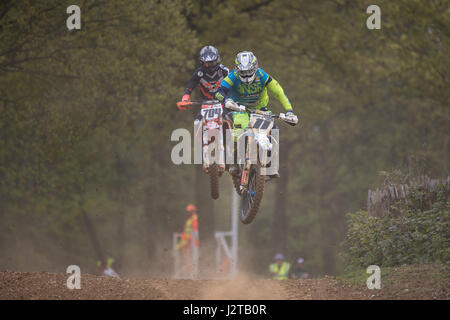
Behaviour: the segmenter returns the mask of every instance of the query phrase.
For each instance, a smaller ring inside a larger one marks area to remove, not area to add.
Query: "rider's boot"
[[[268,175],[267,176],[272,179],[280,178],[280,176],[278,170],[272,174]],[[266,168],[270,168],[272,164],[271,160],[266,166]],[[273,171],[275,171],[274,169]]]
[[[233,176],[234,176],[238,177],[239,175],[239,170],[240,172],[238,165],[234,164],[233,164],[229,166],[228,172]]]
[[[198,124],[199,126],[202,120],[202,115],[200,111],[196,116],[194,120],[194,126],[195,128]]]
[[[278,172],[276,173],[268,176],[272,179],[279,178],[280,178],[280,176]]]

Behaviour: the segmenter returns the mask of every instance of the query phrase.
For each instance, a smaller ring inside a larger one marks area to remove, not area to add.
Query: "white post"
[[[180,275],[180,255],[179,250],[173,250],[174,266],[173,274],[173,278],[177,279]],[[173,240],[172,238],[173,244],[173,249],[175,249],[179,239],[179,233],[173,233]]]
[[[198,240],[199,236],[197,231],[192,231],[191,238],[191,245],[192,261],[193,265],[190,267],[193,267],[191,278],[197,279],[198,278],[198,274],[199,254],[199,249],[197,245],[195,244]]]
[[[231,229],[232,235],[232,251],[231,272],[231,276],[234,277],[237,275],[237,267],[238,251],[237,253],[238,245],[238,224],[239,196],[234,188],[233,184],[232,187],[232,231]]]
[[[215,232],[216,246],[216,273],[218,273],[220,269],[221,257],[221,253],[220,240],[218,232]]]

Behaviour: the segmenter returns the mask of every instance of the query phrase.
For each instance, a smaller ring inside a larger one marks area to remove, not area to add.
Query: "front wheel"
[[[215,163],[210,166],[208,171],[210,176],[210,177],[211,197],[214,199],[218,199],[219,197],[219,188],[218,184],[219,176],[219,169],[217,164]]]
[[[261,174],[261,166],[259,163],[256,165],[251,165],[249,174],[248,187],[248,191],[243,192],[241,198],[241,202],[240,219],[244,224],[248,224],[252,222],[256,215],[259,209],[260,204],[263,196],[264,190],[265,176]]]

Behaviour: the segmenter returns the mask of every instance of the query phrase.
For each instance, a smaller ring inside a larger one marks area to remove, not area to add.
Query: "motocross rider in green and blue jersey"
[[[236,103],[249,107],[253,107],[262,111],[269,111],[267,107],[269,99],[268,90],[279,101],[285,109],[287,117],[295,117],[292,106],[279,83],[262,69],[258,67],[258,63],[257,59],[252,52],[245,51],[237,54],[235,62],[235,70],[231,72],[222,80],[221,85],[215,96],[218,101],[225,102],[225,106]],[[232,112],[233,119],[234,135],[236,138],[237,132],[241,131],[247,127],[249,123],[249,117],[247,112]],[[238,171],[238,167],[234,165],[229,168],[230,174],[235,175]],[[272,178],[276,178],[280,175],[276,173]],[[277,129],[275,123],[273,129]]]

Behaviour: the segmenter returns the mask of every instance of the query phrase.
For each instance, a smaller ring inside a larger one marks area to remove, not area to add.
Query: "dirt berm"
[[[284,299],[288,300],[307,299],[450,299],[449,267],[418,266],[384,269],[384,277],[382,277],[382,288],[378,290],[370,290],[366,288],[364,279],[356,279],[346,280],[334,277],[327,277],[312,279],[278,281],[265,279],[258,279],[242,276],[234,280],[190,280],[115,278],[103,277],[86,274],[81,275],[81,290],[71,290],[67,288],[66,282],[69,275],[40,272],[14,272],[6,271],[0,272],[0,299],[162,299],[166,300],[175,299],[187,299],[191,300],[204,299]]]

